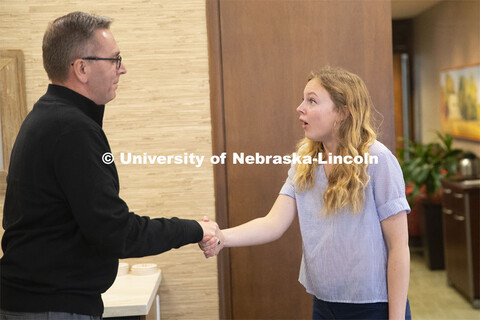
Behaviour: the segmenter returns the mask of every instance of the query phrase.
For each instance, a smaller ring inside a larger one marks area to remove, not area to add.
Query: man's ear
[[[84,59],[78,59],[73,63],[72,70],[73,68],[73,73],[76,79],[83,84],[87,83],[88,77],[88,67]]]

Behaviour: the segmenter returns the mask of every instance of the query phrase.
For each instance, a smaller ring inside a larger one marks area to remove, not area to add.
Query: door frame
[[[220,0],[206,0],[206,16],[208,47],[209,74],[210,86],[210,101],[212,133],[212,151],[214,155],[219,155],[226,151],[224,99],[223,82],[223,71],[221,39]],[[231,278],[230,253],[227,248],[221,252],[217,257],[218,281],[219,303],[219,319],[232,319]],[[215,211],[216,221],[221,229],[229,227],[228,218],[228,200],[227,167],[225,163],[213,166],[214,179]]]

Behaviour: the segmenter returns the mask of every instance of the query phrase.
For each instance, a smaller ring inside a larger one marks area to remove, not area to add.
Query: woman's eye
[[[316,104],[316,101],[314,99],[310,99],[309,102],[313,104]]]

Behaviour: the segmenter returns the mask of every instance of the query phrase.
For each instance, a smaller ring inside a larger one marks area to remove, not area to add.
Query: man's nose
[[[127,72],[126,66],[125,65],[123,61],[122,60],[121,66],[119,70],[119,73],[122,74],[126,74]]]

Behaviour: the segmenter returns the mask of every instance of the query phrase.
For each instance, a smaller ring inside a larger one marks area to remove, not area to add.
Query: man
[[[201,241],[203,237],[213,239],[218,226],[214,222],[177,219],[151,219],[130,213],[126,204],[119,196],[119,183],[115,165],[103,163],[102,156],[111,151],[102,127],[104,105],[115,97],[120,75],[127,73],[121,59],[119,49],[109,29],[111,19],[79,12],[75,12],[59,18],[49,25],[43,40],[43,57],[45,69],[51,81],[46,94],[36,103],[22,125],[12,152],[7,182],[3,224],[5,231],[2,241],[4,255],[0,261],[0,304],[2,319],[12,317],[16,319],[83,319],[100,318],[103,312],[101,296],[113,283],[117,272],[119,258],[139,257],[158,254],[187,244]]]

